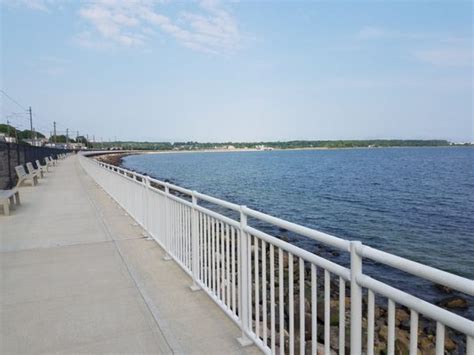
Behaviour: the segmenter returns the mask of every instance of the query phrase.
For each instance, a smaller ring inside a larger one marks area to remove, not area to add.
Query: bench
[[[16,201],[16,205],[20,205],[20,201],[19,192],[17,188],[13,188],[15,189],[7,190],[0,190],[0,205],[3,205],[3,210],[5,215],[8,216],[10,213],[10,205],[13,206]]]
[[[47,165],[51,167],[56,165],[57,161],[56,163],[56,160],[52,159],[52,157],[46,157],[44,158],[46,163],[47,163]]]
[[[39,160],[37,160],[35,161],[38,168],[42,170],[43,173],[48,172],[49,172],[49,168],[47,164],[43,165],[42,166]]]
[[[20,166],[16,166],[15,169],[19,179],[17,185],[17,186],[21,186],[21,184],[25,181],[30,181],[32,186],[33,186],[37,185],[38,181],[38,175],[37,173],[31,174],[26,173],[25,169],[21,164]]]
[[[31,162],[27,162],[26,166],[29,174],[33,174],[35,173],[39,175],[39,177],[43,178],[44,177],[43,172],[41,168],[35,169],[32,163]]]

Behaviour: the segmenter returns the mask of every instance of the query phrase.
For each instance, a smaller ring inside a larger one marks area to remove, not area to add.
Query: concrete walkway
[[[106,195],[82,169],[76,156],[62,161],[35,187],[24,187],[20,189],[22,205],[9,216],[0,216],[0,354],[124,353],[128,354],[149,353],[203,354],[258,353],[257,347],[241,348],[236,339],[240,331],[203,292],[193,292],[189,290],[190,279],[173,261],[163,261],[164,252],[156,243],[145,239],[142,232],[117,204]]]

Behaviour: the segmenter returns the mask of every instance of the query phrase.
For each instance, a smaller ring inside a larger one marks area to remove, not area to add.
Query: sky
[[[474,141],[473,112],[473,6],[471,1],[251,1],[215,1],[91,0],[87,1],[45,0],[1,0],[1,123],[10,122],[21,129],[30,128],[25,108],[32,106],[34,129],[49,134],[56,120],[58,134],[68,129],[74,137],[77,132],[99,140],[197,141],[201,142],[397,138],[404,139],[446,139],[457,142]]]

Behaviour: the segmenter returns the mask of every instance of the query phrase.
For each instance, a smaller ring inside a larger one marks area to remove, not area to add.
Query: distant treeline
[[[294,149],[317,148],[338,148],[397,147],[425,147],[448,146],[453,144],[445,140],[386,140],[381,139],[377,140],[319,140],[311,141],[307,140],[264,142],[236,142],[214,143],[210,142],[206,143],[196,142],[191,141],[185,142],[127,142],[123,141],[113,142],[107,142],[92,144],[97,147],[106,148],[115,147],[125,149],[152,150],[201,150],[224,149],[253,149],[266,147],[276,149]]]
[[[45,137],[42,133],[38,132],[33,132],[30,130],[24,129],[26,130],[19,130],[14,127],[10,125],[4,124],[0,124],[0,133],[3,133],[7,136],[16,138],[19,140],[30,139],[35,136],[38,138],[45,138]]]

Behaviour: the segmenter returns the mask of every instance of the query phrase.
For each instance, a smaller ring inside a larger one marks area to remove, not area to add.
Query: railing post
[[[143,182],[145,186],[145,204],[143,212],[143,221],[145,229],[147,235],[152,235],[149,231],[149,212],[148,214],[149,208],[149,194],[150,180],[149,176],[145,176],[143,180]]]
[[[165,212],[164,227],[165,231],[164,236],[164,241],[163,243],[165,247],[165,251],[166,253],[163,259],[167,261],[172,259],[169,252],[171,243],[171,238],[170,217],[171,217],[169,205],[169,188],[168,183],[165,183]]]
[[[242,346],[247,346],[252,344],[252,340],[248,337],[250,320],[249,317],[250,308],[249,301],[249,280],[248,276],[249,272],[249,247],[250,249],[249,240],[249,236],[245,231],[247,224],[247,216],[245,213],[246,206],[240,206],[240,239],[241,243],[240,254],[240,270],[238,270],[240,277],[239,291],[241,302],[241,309],[239,309],[239,316],[241,319],[241,325],[242,335],[237,339]]]
[[[350,344],[351,355],[357,355],[362,353],[362,289],[357,282],[357,277],[362,274],[362,258],[359,253],[363,243],[356,241],[350,242],[351,268],[351,321]]]
[[[196,192],[192,190],[192,203],[191,226],[191,236],[192,258],[192,275],[193,283],[190,287],[193,292],[201,289],[198,285],[197,280],[199,276],[199,242],[198,237],[199,239],[198,218],[197,203]]]

